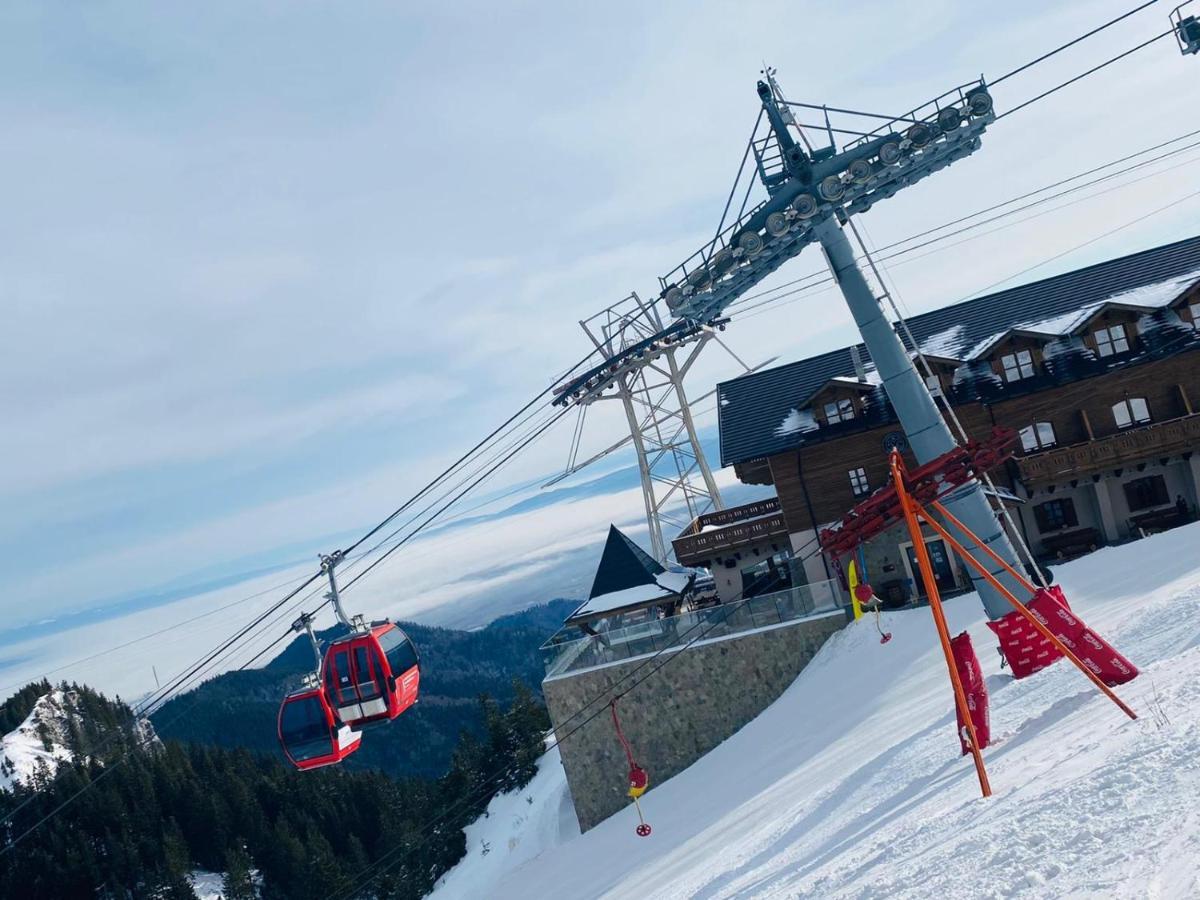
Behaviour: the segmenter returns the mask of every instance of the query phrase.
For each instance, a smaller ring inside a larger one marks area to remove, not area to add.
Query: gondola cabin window
[[[290,755],[298,762],[329,754],[331,750],[331,728],[326,719],[324,710],[318,698],[314,695],[305,699],[288,703],[283,707],[280,726],[283,733],[287,736]]]
[[[388,631],[381,635],[379,639],[380,646],[386,656],[393,676],[398,678],[418,663],[418,657],[414,646],[402,630],[396,628]]]

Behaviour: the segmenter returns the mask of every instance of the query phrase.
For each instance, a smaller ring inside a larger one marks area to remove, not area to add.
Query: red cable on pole
[[[650,825],[644,821],[640,807],[639,798],[648,787],[648,775],[635,761],[630,743],[623,733],[617,713],[616,704],[619,696],[610,700],[610,710],[615,730],[627,757],[629,768],[627,777],[628,783],[627,795],[633,800],[640,822],[636,829],[637,835],[641,837],[649,836],[652,830]]]

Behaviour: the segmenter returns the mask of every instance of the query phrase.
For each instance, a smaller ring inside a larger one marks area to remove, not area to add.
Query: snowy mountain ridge
[[[11,790],[18,782],[27,785],[40,779],[51,777],[63,762],[89,759],[87,755],[80,753],[79,724],[86,712],[80,708],[78,693],[59,687],[39,697],[28,716],[17,728],[0,738],[0,789]],[[138,718],[132,725],[132,738],[140,746],[156,746],[160,743],[150,721]]]
[[[501,898],[770,898],[1157,898],[1179,900],[1200,897],[1200,573],[1200,523],[1120,547],[1104,549],[1054,570],[1075,609],[1142,669],[1138,680],[1116,690],[1140,715],[1131,722],[1066,661],[1020,682],[1000,667],[976,597],[968,594],[946,604],[951,632],[968,631],[980,655],[991,696],[993,744],[984,752],[994,796],[981,800],[971,760],[959,756],[948,677],[927,608],[887,614],[884,626],[895,638],[882,646],[869,619],[834,636],[780,699],[731,738],[676,777],[654,787],[641,802],[654,834],[638,839],[631,808],[582,835],[560,825],[566,780],[554,751],[544,757],[537,779],[521,794],[495,798],[487,816],[468,829],[468,856],[441,881],[432,899]]]

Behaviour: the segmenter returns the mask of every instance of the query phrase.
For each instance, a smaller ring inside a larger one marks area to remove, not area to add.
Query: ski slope
[[[1197,898],[1200,893],[1200,523],[1101,552],[1056,568],[1056,576],[1080,614],[1142,668],[1140,678],[1117,690],[1141,715],[1131,722],[1066,661],[1018,683],[1000,669],[993,639],[974,595],[949,601],[947,611],[952,631],[970,630],[991,691],[993,745],[984,752],[995,795],[981,800],[971,759],[959,756],[949,683],[928,609],[891,613],[884,618],[895,639],[883,646],[868,619],[835,636],[780,699],[725,743],[642,799],[654,835],[642,840],[634,835],[635,814],[628,809],[583,835],[555,825],[566,784],[556,754],[548,753],[536,780],[525,790],[535,811],[482,855],[477,841],[494,814],[468,828],[468,855],[431,896],[438,900],[455,897],[656,898]],[[511,794],[493,801],[495,811],[523,802]]]

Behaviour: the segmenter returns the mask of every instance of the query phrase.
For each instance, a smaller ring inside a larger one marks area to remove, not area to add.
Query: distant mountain
[[[544,670],[538,647],[578,605],[578,601],[557,600],[497,619],[475,632],[401,623],[422,654],[421,700],[415,707],[385,727],[373,728],[364,736],[361,748],[343,764],[350,770],[378,769],[392,775],[440,776],[447,770],[461,730],[480,735],[485,727],[477,698],[484,693],[505,705],[513,699],[515,678],[539,694]],[[306,637],[298,637],[262,669],[225,673],[170,701],[150,718],[162,737],[195,743],[266,752],[282,760],[276,737],[276,718],[280,700],[313,666],[312,650]],[[343,635],[346,630],[341,626],[317,633],[323,641]]]

